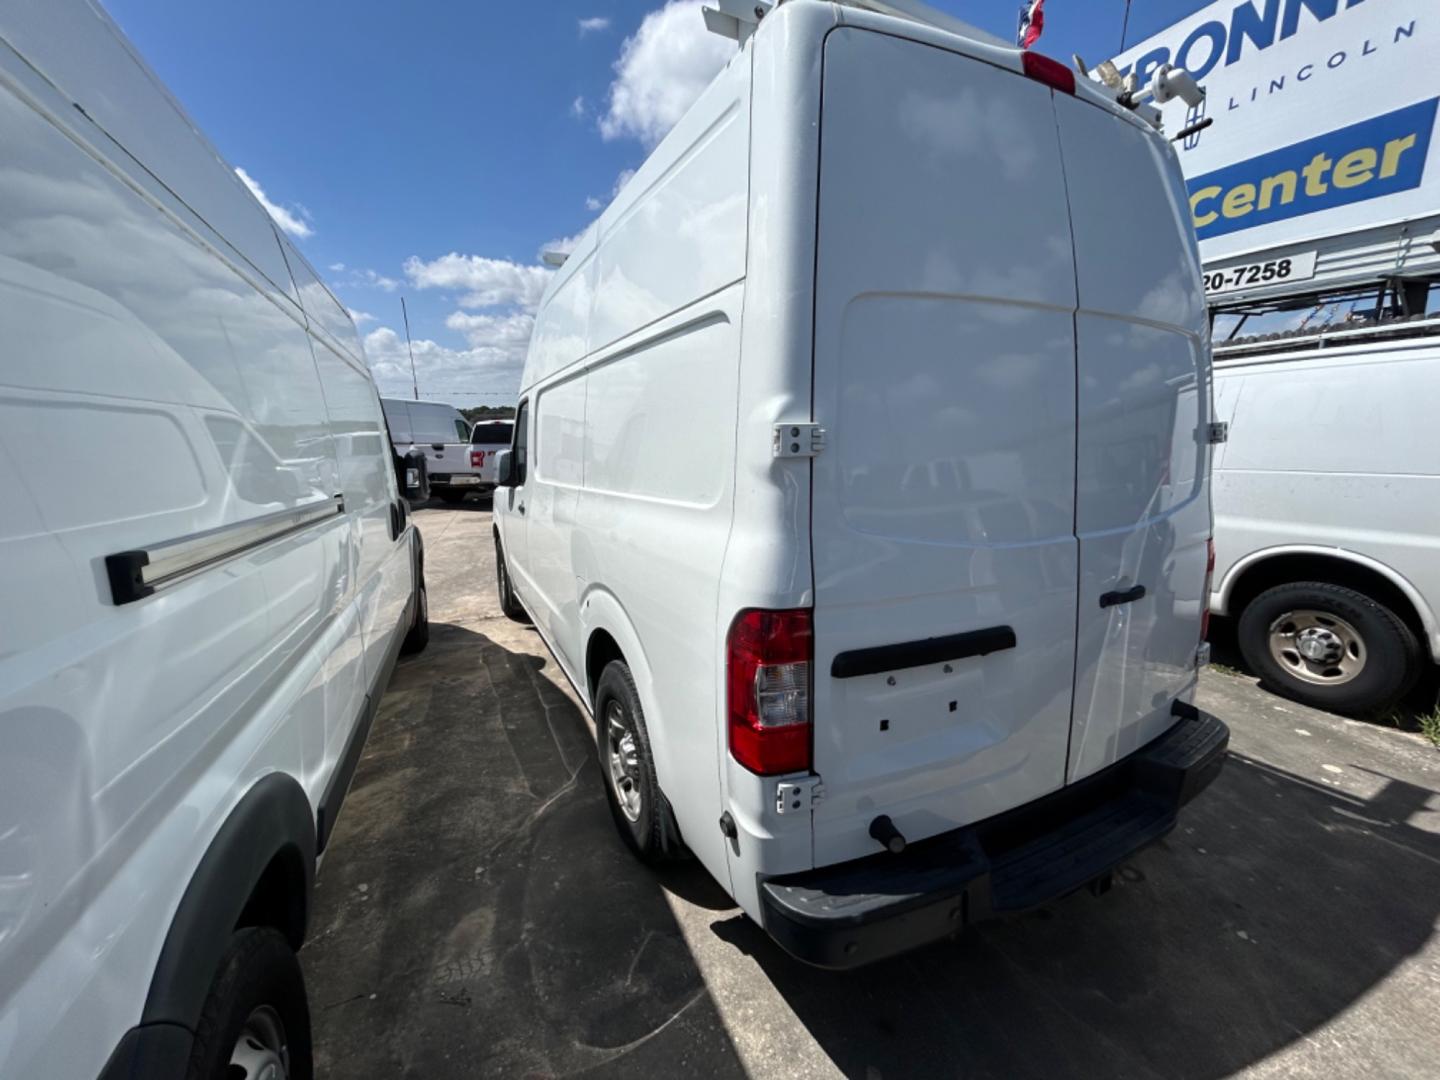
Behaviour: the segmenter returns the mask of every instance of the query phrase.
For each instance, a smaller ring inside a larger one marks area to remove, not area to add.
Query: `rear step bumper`
[[[1179,809],[1215,778],[1226,754],[1230,731],[1219,719],[1177,702],[1178,723],[1151,744],[1100,773],[1000,816],[909,845],[900,856],[883,853],[836,865],[759,882],[765,930],[788,952],[806,962],[835,970],[866,964],[955,934],[967,924],[1028,910],[1106,878],[1115,866],[1174,827]]]

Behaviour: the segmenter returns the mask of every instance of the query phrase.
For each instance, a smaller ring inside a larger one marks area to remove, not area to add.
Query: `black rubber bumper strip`
[[[851,678],[980,656],[1016,647],[1015,631],[1009,625],[988,628],[910,642],[845,651],[838,654],[832,660],[831,675],[836,678]]]
[[[852,968],[951,936],[973,923],[1033,909],[1103,878],[1117,865],[1174,828],[1180,808],[1214,780],[1225,758],[1230,733],[1217,718],[1187,705],[1174,709],[1179,722],[1149,745],[1099,773],[1001,815],[908,845],[900,855],[883,850],[842,864],[758,881],[763,925],[780,946],[800,960],[826,968]]]

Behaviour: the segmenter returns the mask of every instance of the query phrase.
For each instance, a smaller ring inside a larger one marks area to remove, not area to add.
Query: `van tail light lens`
[[[757,775],[776,775],[809,770],[811,765],[811,673],[813,665],[812,612],[808,609],[771,611],[752,609],[737,614],[727,637],[727,702],[729,751],[736,761]]]
[[[472,450],[470,453],[470,463],[472,467],[484,467],[485,451],[476,451]]]
[[[1207,565],[1202,594],[1202,612],[1200,638],[1202,642],[1207,639],[1210,620],[1210,600],[1212,585],[1213,573],[1215,566],[1215,550],[1212,538],[1207,543]]]
[[[1063,63],[1044,55],[1026,50],[1021,55],[1023,71],[1026,76],[1049,86],[1053,89],[1073,96],[1076,91],[1076,73]]]

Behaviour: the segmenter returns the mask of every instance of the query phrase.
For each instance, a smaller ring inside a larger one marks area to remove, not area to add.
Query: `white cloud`
[[[577,119],[583,119],[587,111],[584,95],[575,97],[570,106],[570,114]]]
[[[594,212],[598,211],[603,207],[604,203],[599,199],[593,196],[588,196],[585,200],[585,206],[587,211]]]
[[[417,289],[436,288],[465,292],[459,301],[461,307],[474,308],[516,306],[533,311],[538,304],[549,277],[549,271],[541,265],[524,265],[510,261],[453,252],[428,262],[412,255],[404,264],[406,276]]]
[[[386,292],[394,292],[402,282],[380,274],[373,270],[368,268],[362,271],[353,271],[357,278],[356,284],[378,288]]]
[[[464,349],[449,348],[430,339],[420,338],[412,340],[416,380],[427,398],[444,399],[447,391],[456,391],[456,403],[465,406],[495,401],[486,393],[514,394],[518,383],[529,338],[528,324],[522,339],[517,329],[501,317],[494,328],[475,326],[464,331],[475,343]],[[410,353],[404,335],[385,325],[365,334],[363,346],[382,395],[409,395],[411,387]],[[513,319],[530,321],[530,315],[516,315]],[[462,318],[488,318],[462,315]]]
[[[522,359],[534,326],[534,315],[522,312],[494,315],[456,311],[447,317],[445,326],[464,335],[472,349],[497,349],[510,351]]]
[[[347,265],[342,262],[337,262],[335,263],[329,264],[328,269],[332,272],[337,272],[337,273],[345,271]]]
[[[346,308],[351,318],[358,326],[368,322],[375,321],[376,317],[370,313],[351,308]]]
[[[302,239],[313,235],[314,230],[309,220],[310,215],[303,206],[295,205],[291,209],[271,201],[262,188],[243,168],[236,167],[235,172],[256,199],[281,229],[288,234]]]
[[[635,35],[626,38],[614,67],[616,77],[609,89],[608,109],[598,123],[605,140],[631,136],[650,147],[658,143],[735,53],[734,43],[705,29],[699,0],[669,0],[664,7],[646,15]]]
[[[609,28],[611,21],[608,17],[589,17],[578,20],[579,33],[583,36],[592,32],[602,31]]]

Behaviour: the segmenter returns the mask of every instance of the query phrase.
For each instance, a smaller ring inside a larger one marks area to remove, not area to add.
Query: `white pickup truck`
[[[494,477],[482,484],[478,468],[472,466],[470,448],[471,424],[453,405],[443,403],[381,398],[395,450],[402,455],[413,448],[421,451],[426,457],[432,493],[447,503],[460,503],[468,492],[494,489]]]
[[[483,493],[492,492],[497,483],[496,455],[501,451],[510,448],[514,425],[512,420],[500,420],[482,420],[476,423],[471,432],[469,456],[469,467],[480,480],[477,490]]]

